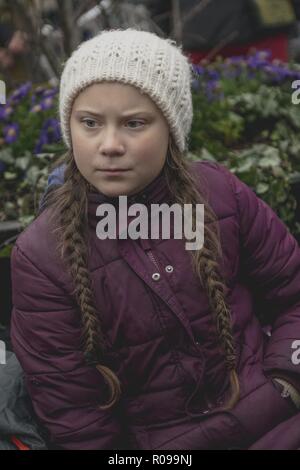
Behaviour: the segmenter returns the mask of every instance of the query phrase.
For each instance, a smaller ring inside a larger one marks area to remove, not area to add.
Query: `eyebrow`
[[[124,113],[124,114],[120,116],[125,117],[130,117],[135,116],[139,114],[141,114],[149,116],[153,116],[154,115],[150,112],[142,110],[136,110],[128,113]],[[104,115],[91,110],[85,109],[80,109],[75,111],[75,114],[84,114],[84,113],[92,115],[96,117],[100,118],[104,117]]]

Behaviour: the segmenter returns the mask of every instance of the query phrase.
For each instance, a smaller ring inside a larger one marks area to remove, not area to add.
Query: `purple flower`
[[[215,80],[209,80],[206,84],[206,96],[209,101],[211,101],[214,99],[219,98],[218,91],[219,87],[220,89],[220,85],[219,81]]]
[[[46,110],[50,109],[53,105],[54,102],[53,101],[52,97],[48,97],[46,98],[40,102],[41,109],[44,111],[45,110]]]
[[[42,110],[42,108],[40,104],[35,104],[32,108],[31,106],[30,112],[32,113],[36,113]]]
[[[293,71],[293,79],[300,79],[300,71]]]
[[[269,50],[262,50],[264,51],[259,51],[247,56],[246,58],[246,62],[248,66],[255,68],[259,68],[263,67],[269,63],[271,62],[271,51]]]
[[[47,88],[46,88],[43,86],[39,86],[37,87],[36,87],[34,91],[36,95],[40,95],[44,93]]]
[[[234,57],[230,57],[225,60],[225,63],[232,64],[238,64],[236,65],[244,64],[245,62],[245,57],[243,56],[232,56]]]
[[[8,105],[3,105],[5,106],[0,106],[0,121],[6,119],[12,114],[13,110],[12,106]]]
[[[44,145],[50,144],[49,143],[48,136],[46,131],[41,131],[39,139],[35,147],[34,153],[37,154],[41,153]]]
[[[279,65],[277,65],[273,63],[268,65],[264,68],[264,70],[268,75],[272,82],[277,84],[288,79],[291,79],[295,77],[297,73],[283,66]]]
[[[61,139],[61,131],[59,123],[57,119],[53,118],[47,118],[42,127],[38,142],[37,142],[34,153],[36,154],[41,153],[44,146],[45,145],[55,143]]]
[[[48,89],[44,87],[46,86],[39,86],[34,89],[34,92],[31,97],[31,105],[34,106],[36,104],[37,98],[43,97],[46,90],[47,91]]]
[[[247,57],[239,56],[230,58],[225,60],[224,76],[226,77],[233,78],[239,74],[238,72],[235,74],[225,70],[227,65],[227,69],[233,66],[237,70],[239,70],[240,65],[245,64],[248,70],[247,74],[249,78],[254,78],[257,72],[261,72],[265,73],[267,78],[274,84],[278,84],[288,79],[296,79],[300,78],[300,72],[288,68],[285,64],[278,61],[271,61],[271,51],[266,50],[262,51],[259,51]]]
[[[49,118],[44,122],[42,130],[47,130],[49,138],[50,138],[52,144],[53,141],[54,142],[58,141],[61,137],[61,132],[60,125],[58,120],[54,118]]]
[[[221,99],[224,97],[220,85],[220,80],[224,79],[235,80],[242,75],[246,78],[253,79],[257,78],[263,82],[278,85],[284,82],[300,79],[300,71],[291,69],[287,64],[279,61],[271,60],[271,51],[259,51],[251,55],[245,56],[238,56],[227,58],[221,63],[209,64],[207,65],[203,64],[199,65],[193,64],[194,79],[192,82],[192,89],[198,93],[204,93],[206,97],[209,101],[216,99]]]
[[[207,89],[212,90],[210,91],[214,91],[217,88],[218,84],[218,82],[214,80],[209,80],[207,83]]]
[[[48,97],[52,97],[57,94],[58,90],[58,88],[56,87],[52,88],[51,88],[44,90],[43,95],[44,98]]]
[[[30,112],[37,113],[35,112],[45,111],[53,107],[54,103],[54,97],[57,93],[58,92],[58,88],[57,87],[53,88],[50,88],[40,87],[35,90],[35,95],[34,93],[31,97],[31,107]],[[36,102],[38,98],[41,98],[40,102]]]
[[[193,69],[197,76],[198,75],[203,75],[205,73],[205,69],[204,67],[199,65],[193,64]]]
[[[19,133],[19,124],[17,123],[13,123],[4,127],[3,132],[4,130],[4,139],[6,143],[10,144],[16,141],[18,137]]]
[[[15,103],[27,95],[30,90],[32,86],[32,83],[30,82],[26,82],[26,83],[22,85],[13,92],[10,96],[8,101],[11,103]]]
[[[215,81],[219,79],[220,77],[220,73],[215,70],[209,70],[208,72],[208,76],[211,80]]]

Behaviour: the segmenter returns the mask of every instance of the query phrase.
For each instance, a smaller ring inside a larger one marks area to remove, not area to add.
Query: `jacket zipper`
[[[158,260],[155,257],[151,249],[150,249],[146,251],[146,253],[156,267],[159,273],[161,273],[161,272]],[[200,415],[206,414],[208,414],[212,413],[212,406],[207,399],[207,397],[204,397],[204,402],[205,400],[206,407],[204,411],[200,412]],[[188,415],[193,416],[193,413],[189,412],[188,409],[188,405],[191,400],[197,392],[198,390],[198,386],[196,386],[196,388],[187,400],[185,404],[185,409]],[[197,417],[199,414],[196,413]]]

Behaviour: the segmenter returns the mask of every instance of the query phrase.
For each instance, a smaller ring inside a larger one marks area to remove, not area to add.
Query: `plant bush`
[[[195,78],[193,85],[194,116],[190,146],[190,155],[192,159],[209,159],[220,162],[225,165],[272,207],[295,235],[300,233],[300,225],[295,216],[296,202],[291,190],[291,184],[300,181],[300,105],[292,104],[292,81],[300,79],[300,70],[296,66],[269,61],[268,53],[260,52],[247,57],[236,57],[224,60],[220,59],[213,63],[194,66]]]
[[[33,220],[40,198],[46,186],[49,164],[51,160],[63,150],[59,123],[56,117],[57,99],[57,88],[46,84],[34,87],[29,81],[10,93],[5,104],[0,106],[0,188],[1,194],[0,221],[11,220],[19,220],[24,227]]]

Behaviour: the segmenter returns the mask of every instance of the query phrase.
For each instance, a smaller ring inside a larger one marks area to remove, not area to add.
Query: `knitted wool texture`
[[[193,77],[192,66],[188,59],[182,52],[182,46],[177,47],[175,41],[161,38],[154,33],[129,28],[125,29],[105,30],[93,38],[80,44],[65,63],[60,82],[59,111],[63,138],[68,148],[71,148],[70,117],[74,100],[79,93],[91,84],[103,81],[115,81],[135,86],[143,93],[147,94],[155,103],[166,118],[175,141],[182,152],[188,149],[188,136],[190,131],[193,115],[191,87]]]

